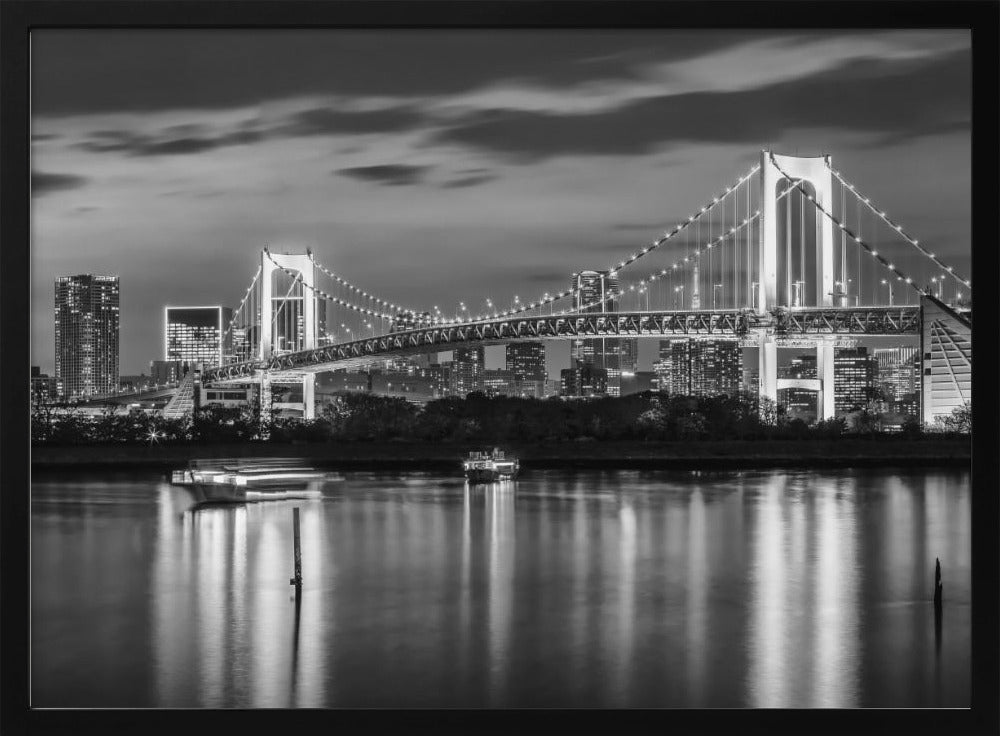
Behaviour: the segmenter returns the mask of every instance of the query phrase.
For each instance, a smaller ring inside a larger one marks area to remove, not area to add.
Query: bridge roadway
[[[204,385],[253,381],[260,372],[298,374],[361,366],[375,361],[432,351],[444,351],[470,344],[489,345],[521,340],[615,337],[728,337],[745,338],[763,333],[780,338],[807,338],[812,335],[862,335],[885,336],[918,335],[921,328],[921,307],[914,306],[833,308],[829,307],[779,308],[769,313],[758,313],[752,310],[693,310],[517,316],[450,325],[436,325],[276,356],[269,359],[244,361],[206,370],[201,377]]]

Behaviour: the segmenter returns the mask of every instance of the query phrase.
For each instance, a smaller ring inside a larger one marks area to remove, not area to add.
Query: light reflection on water
[[[33,485],[32,556],[33,705],[69,707],[967,707],[969,699],[970,551],[969,473],[960,471],[824,471],[795,473],[539,472],[524,474],[515,485],[469,487],[452,477],[351,474],[326,488],[322,499],[191,509],[186,491],[155,480],[47,478]],[[289,582],[292,572],[291,509],[298,505],[301,518],[303,589],[298,603]],[[946,601],[939,643],[935,638],[932,590],[934,557],[941,558]]]

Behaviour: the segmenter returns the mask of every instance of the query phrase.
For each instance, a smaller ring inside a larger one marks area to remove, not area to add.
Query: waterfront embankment
[[[509,442],[503,446],[521,459],[524,469],[724,469],[790,467],[967,466],[971,460],[971,443],[968,437],[937,437],[909,438],[884,437],[821,439],[644,442],[578,441],[524,445]],[[32,469],[138,469],[165,470],[183,467],[190,459],[224,457],[290,457],[306,459],[318,467],[342,470],[453,470],[470,449],[484,449],[477,443],[388,442],[378,442],[191,444],[33,446],[31,453]]]

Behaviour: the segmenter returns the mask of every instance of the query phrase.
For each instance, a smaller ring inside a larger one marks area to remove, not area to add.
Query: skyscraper
[[[736,340],[709,340],[682,339],[661,342],[660,356],[661,389],[677,395],[698,396],[734,395],[740,390],[743,370],[743,358],[741,345]]]
[[[60,394],[69,399],[110,392],[117,388],[119,379],[119,338],[120,324],[119,303],[120,299],[119,276],[84,275],[58,277],[55,282],[55,376]]]
[[[673,367],[671,344],[671,340],[662,340],[659,344],[659,359],[654,363],[653,367],[656,378],[656,387],[659,391],[667,393],[671,392],[671,387]]]
[[[232,318],[231,308],[220,306],[198,306],[196,307],[164,307],[164,359],[170,361],[180,361],[187,364],[202,363],[206,365],[222,365],[225,356],[232,353],[232,334],[226,330]]]
[[[907,395],[915,393],[919,387],[918,346],[900,346],[889,348],[880,348],[873,351],[875,360],[878,365],[878,372],[879,384],[890,401],[898,400]]]
[[[869,400],[870,390],[876,383],[878,365],[868,353],[867,347],[861,346],[853,348],[836,348],[834,355],[835,410],[837,415],[850,413],[865,406]]]
[[[511,376],[513,392],[518,395],[539,398],[544,397],[547,374],[545,363],[545,349],[543,343],[538,341],[509,343],[506,347],[506,370]]]
[[[456,348],[453,353],[451,376],[451,389],[452,395],[463,397],[471,392],[483,390],[484,368],[485,364],[484,347],[470,347]]]
[[[607,372],[607,394],[613,396],[621,396],[621,371],[635,372],[637,347],[635,338],[585,338],[574,341],[571,352],[572,364],[588,363]],[[584,271],[574,275],[570,289],[578,290],[574,305],[577,312],[618,312],[620,299],[616,293],[619,287],[617,275],[604,271]]]

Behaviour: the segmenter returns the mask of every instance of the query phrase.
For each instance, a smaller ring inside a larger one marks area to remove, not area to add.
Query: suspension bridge
[[[315,373],[472,344],[502,344],[519,340],[580,339],[598,337],[729,338],[758,349],[759,394],[776,400],[779,387],[777,349],[790,346],[815,348],[817,377],[811,384],[819,393],[819,419],[834,416],[834,350],[843,338],[863,336],[917,336],[921,339],[923,420],[971,399],[971,312],[954,306],[971,300],[972,281],[915,238],[834,167],[830,156],[784,156],[765,149],[752,167],[676,225],[601,271],[604,287],[597,292],[581,278],[571,288],[523,302],[518,295],[507,303],[485,299],[484,308],[474,315],[463,302],[452,316],[432,309],[394,303],[357,286],[318,261],[310,250],[303,254],[275,253],[265,246],[251,281],[224,334],[232,349],[221,365],[206,366],[199,377],[204,385],[257,383],[265,401],[272,384],[302,383],[302,415],[312,417]],[[190,390],[181,382],[171,410],[190,406]]]

